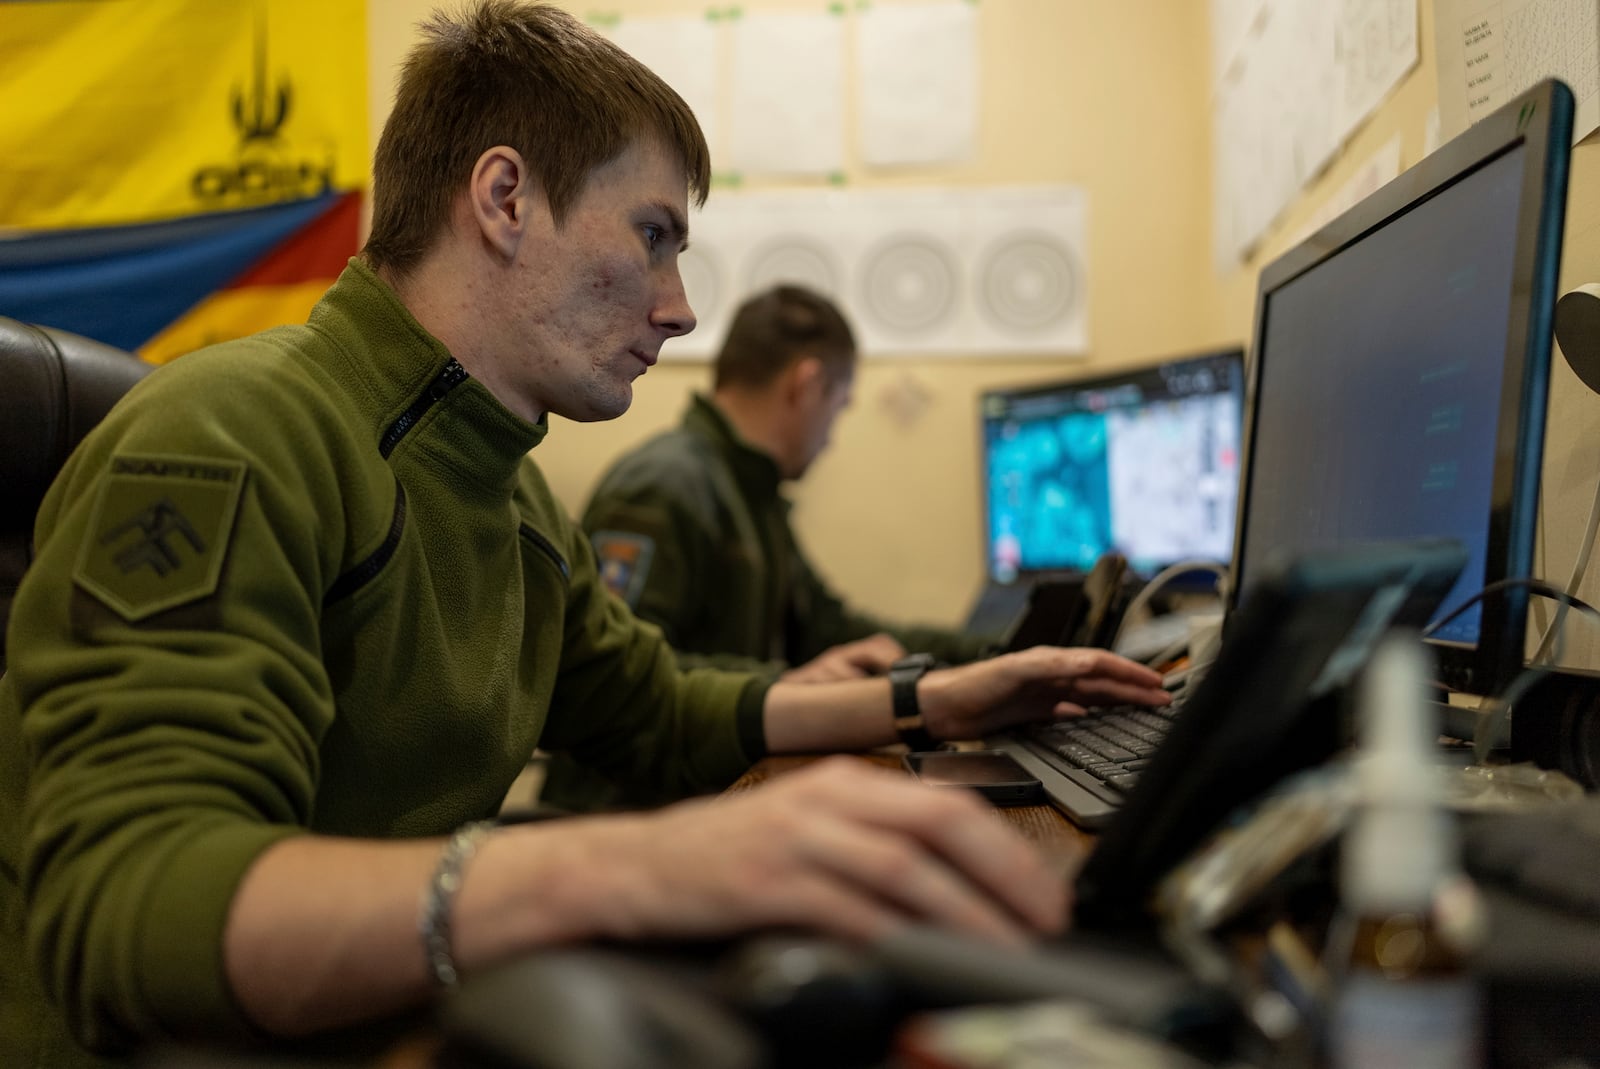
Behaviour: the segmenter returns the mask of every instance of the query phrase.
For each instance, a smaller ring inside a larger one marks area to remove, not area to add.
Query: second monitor
[[[1028,387],[987,391],[980,400],[987,574],[992,583],[1088,571],[1110,549],[1123,553],[1134,571],[1146,577],[1170,564],[1195,559],[1227,563],[1233,546],[1244,385],[1242,351],[1238,348],[1168,360],[1154,365]]]

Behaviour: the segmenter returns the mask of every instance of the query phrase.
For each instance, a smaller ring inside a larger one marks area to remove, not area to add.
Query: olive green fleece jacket
[[[509,412],[414,321],[391,290],[355,260],[302,327],[283,328],[187,356],[149,375],[76,451],[42,506],[35,533],[37,556],[17,595],[7,641],[9,671],[0,683],[0,1065],[26,1069],[97,1064],[76,1043],[117,1056],[154,1037],[249,1037],[224,976],[220,941],[230,899],[250,862],[275,840],[310,833],[371,837],[435,836],[493,812],[536,744],[680,794],[720,788],[760,756],[763,684],[755,678],[706,670],[681,674],[656,628],[639,624],[599,582],[588,541],[560,508],[527,454],[545,432]]]

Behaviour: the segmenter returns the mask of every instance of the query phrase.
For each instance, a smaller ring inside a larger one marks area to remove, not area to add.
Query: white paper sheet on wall
[[[1351,114],[1344,105],[1344,76],[1341,34],[1346,31],[1346,11],[1361,0],[1342,0],[1337,5],[1320,0],[1278,0],[1258,47],[1247,59],[1255,71],[1254,87],[1268,101],[1270,126],[1264,131],[1263,152],[1286,157],[1272,166],[1281,172],[1275,194],[1280,210],[1334,158],[1351,125]],[[1282,152],[1283,133],[1291,134],[1291,152]]]
[[[1573,137],[1576,142],[1600,126],[1600,4],[1595,0],[1435,0],[1435,42],[1437,47],[1441,135],[1445,140],[1460,134],[1471,124],[1542,79],[1554,75],[1571,87],[1577,102]]]
[[[1214,206],[1214,255],[1219,269],[1230,269],[1250,253],[1284,211],[1339,153],[1348,139],[1415,66],[1418,59],[1417,0],[1212,0],[1215,63],[1224,65],[1213,73]]]
[[[721,169],[725,164],[726,147],[721,132],[717,104],[718,61],[716,24],[703,17],[641,17],[623,16],[612,24],[599,27],[618,45],[666,81],[690,106],[704,131],[711,149],[714,167]]]
[[[1341,138],[1349,135],[1382,101],[1419,59],[1417,0],[1342,0],[1339,65],[1343,87]]]
[[[1085,354],[1088,350],[1088,205],[1085,191],[1075,186],[995,189],[972,199],[968,224],[971,269],[970,290],[973,305],[972,346],[978,353],[1040,353]]]
[[[1438,149],[1443,142],[1442,129],[1439,109],[1437,106],[1429,111],[1424,123],[1423,155],[1429,155]]]
[[[1254,245],[1297,194],[1303,182],[1323,166],[1335,147],[1332,46],[1316,42],[1310,27],[1317,23],[1317,8],[1300,0],[1276,6],[1258,29],[1229,78],[1215,87],[1213,106],[1214,161],[1216,169],[1214,218],[1215,254],[1219,270],[1233,266]]]
[[[777,190],[746,193],[718,190],[692,218],[690,248],[678,259],[687,297],[697,317],[697,327],[690,335],[669,340],[662,350],[663,359],[713,355],[738,304],[751,294],[783,281],[801,284],[842,302],[848,271],[839,246],[839,202],[851,195],[839,189],[817,190]]]
[[[867,166],[937,165],[966,161],[975,154],[978,126],[978,6],[966,0],[942,0],[936,3],[872,5],[856,13],[856,82],[859,96],[857,111],[860,156]]]
[[[1212,0],[1210,12],[1213,84],[1226,77],[1235,60],[1239,58],[1255,29],[1255,24],[1266,8],[1266,0]]]
[[[691,221],[691,247],[679,261],[688,295],[700,324],[692,334],[666,343],[663,358],[706,356],[714,352],[737,305],[750,294],[781,282],[798,282],[832,297],[852,321],[861,351],[873,355],[1074,355],[1088,347],[1087,204],[1081,188],[1066,186],[1026,187],[921,188],[898,190],[802,190],[720,193]]]
[[[730,162],[738,172],[767,175],[827,176],[843,172],[844,163],[843,63],[845,20],[842,12],[745,13],[730,22],[733,53],[731,88]]]

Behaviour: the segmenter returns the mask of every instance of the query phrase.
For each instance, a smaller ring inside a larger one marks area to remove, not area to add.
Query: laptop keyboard
[[[1078,718],[1031,725],[1021,730],[1022,736],[1036,747],[1050,752],[1065,764],[1086,774],[1098,783],[1120,794],[1130,790],[1157,747],[1165,737],[1182,704],[1181,696],[1167,707],[1152,709],[1136,706],[1095,708]]]

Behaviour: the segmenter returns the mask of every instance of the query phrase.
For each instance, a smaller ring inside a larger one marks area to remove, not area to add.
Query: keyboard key
[[[1122,795],[1120,791],[1107,785],[1091,776],[1085,771],[1081,769],[1065,769],[1063,774],[1080,786],[1102,800],[1112,805],[1121,805]]]
[[[1135,759],[1137,755],[1131,751],[1099,738],[1091,736],[1082,740],[1082,745],[1109,761],[1122,762]]]
[[[1055,751],[1072,764],[1081,767],[1087,767],[1101,762],[1103,757],[1090,749],[1078,744],[1069,743],[1062,745],[1056,746]]]
[[[1113,744],[1132,751],[1137,755],[1141,746],[1145,745],[1142,740],[1127,732],[1110,726],[1101,726],[1098,730],[1099,736]]]
[[[1145,710],[1139,710],[1128,715],[1128,719],[1142,725],[1147,729],[1164,734],[1170,730],[1170,723],[1167,718]]]

